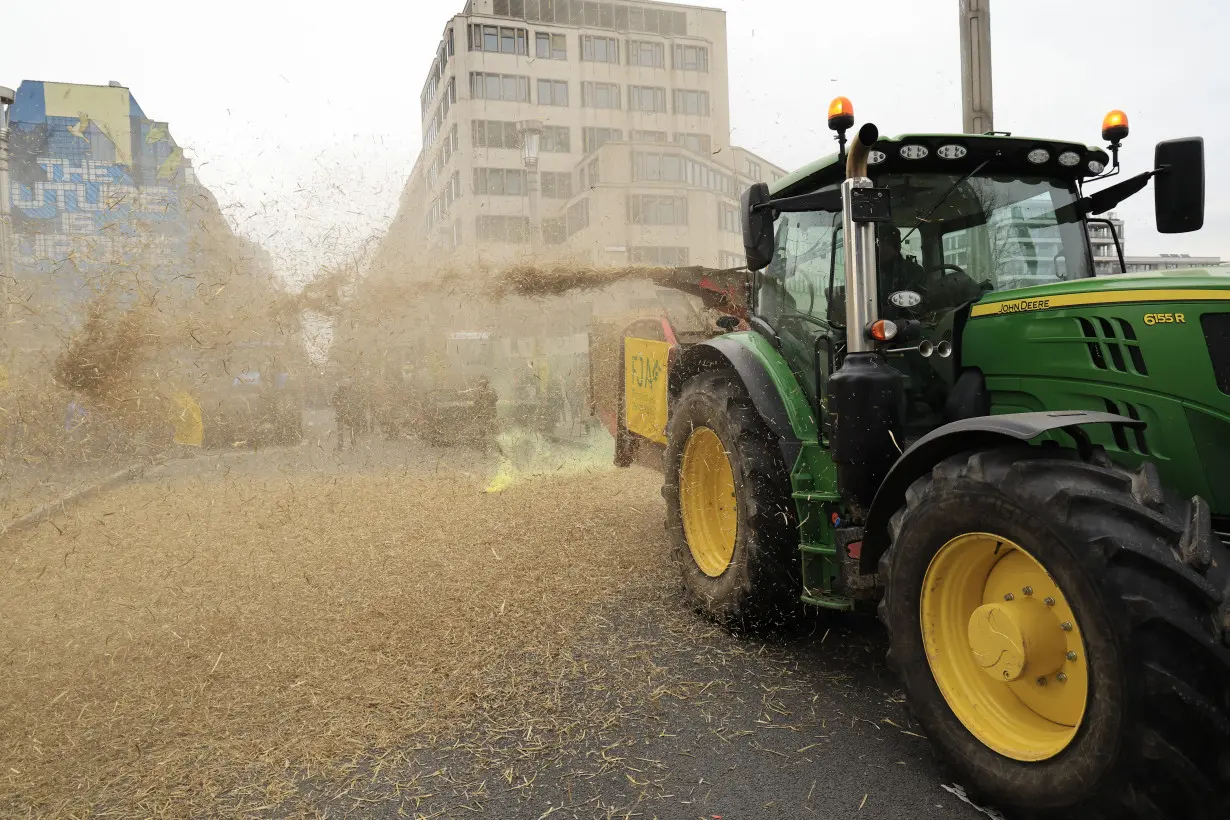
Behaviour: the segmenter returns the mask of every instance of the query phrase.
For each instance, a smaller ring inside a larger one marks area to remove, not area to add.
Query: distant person
[[[350,379],[343,379],[333,392],[330,402],[335,414],[335,423],[338,437],[336,450],[343,451],[345,435],[349,429],[352,449],[356,444],[356,439],[361,425],[362,403],[359,392]]]
[[[474,422],[481,440],[481,445],[484,451],[488,452],[494,447],[498,448],[497,438],[498,434],[498,394],[490,385],[489,381],[485,376],[478,380],[474,404]]]

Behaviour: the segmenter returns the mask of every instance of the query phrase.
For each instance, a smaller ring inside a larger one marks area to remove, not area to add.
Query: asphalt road
[[[713,625],[682,605],[669,563],[663,560],[642,583],[598,604],[577,658],[620,683],[605,690],[574,684],[557,695],[572,702],[572,716],[599,715],[608,723],[562,733],[537,737],[512,736],[505,726],[479,723],[465,734],[438,738],[432,745],[373,752],[384,764],[337,782],[305,782],[298,807],[332,815],[417,816],[581,817],[736,818],[985,818],[995,810],[981,811],[952,794],[959,787],[910,718],[896,680],[885,665],[886,635],[871,615],[815,616],[787,635],[739,637]],[[246,461],[238,470],[298,470],[304,462],[339,472],[401,470],[490,470],[490,462],[470,450],[428,448],[413,442],[386,443],[377,436],[364,437],[357,448],[337,454],[324,421],[301,450]],[[491,756],[491,736],[504,738],[510,754]],[[617,531],[610,548],[619,549]]]
[[[811,619],[791,634],[765,638],[731,636],[681,605],[673,569],[666,557],[656,476],[643,469],[603,472],[604,451],[574,459],[567,448],[555,448],[537,463],[538,478],[523,471],[520,487],[543,481],[558,498],[577,464],[589,484],[588,517],[602,516],[600,539],[612,565],[601,568],[612,577],[582,602],[567,602],[580,613],[580,625],[559,639],[527,641],[517,680],[502,682],[522,696],[501,707],[477,697],[450,726],[425,733],[406,728],[402,741],[366,748],[344,767],[308,767],[289,776],[292,791],[268,800],[230,801],[222,794],[207,813],[228,814],[242,804],[244,814],[263,816],[483,817],[834,818],[985,818],[944,787],[954,785],[903,706],[901,691],[884,664],[884,635],[872,618],[861,615]],[[210,453],[169,463],[142,483],[191,486],[195,503],[203,510],[213,487],[242,499],[305,476],[356,480],[409,481],[437,475],[472,477],[481,483],[499,471],[495,459],[464,449],[432,449],[410,441],[389,442],[370,435],[357,448],[338,453],[323,418],[301,446],[237,453]],[[207,517],[181,500],[156,511],[165,533],[191,532],[199,545],[233,537],[234,520]],[[602,510],[601,487],[608,480],[637,492],[635,505]],[[363,506],[333,508],[333,530],[363,532]],[[114,530],[123,523],[100,501],[78,516]],[[125,804],[112,794],[105,808],[120,815],[146,814],[148,803]],[[202,662],[212,675],[224,658],[208,650]],[[620,555],[636,551],[638,566],[620,563]],[[236,782],[236,789],[259,789],[261,784]],[[516,521],[492,521],[492,528],[515,526]],[[318,496],[312,504],[329,507],[334,501]],[[71,525],[55,538],[75,538]],[[500,651],[517,655],[519,646],[502,646]],[[638,516],[622,527],[620,515]]]

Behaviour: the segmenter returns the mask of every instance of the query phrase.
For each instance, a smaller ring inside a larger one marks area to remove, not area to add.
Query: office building
[[[404,192],[382,258],[395,271],[423,248],[455,258],[512,256],[529,248],[553,249],[601,264],[693,264],[732,266],[743,264],[738,196],[749,184],[782,176],[782,168],[730,143],[725,13],[715,9],[639,0],[472,0],[446,25],[420,97],[424,145]]]

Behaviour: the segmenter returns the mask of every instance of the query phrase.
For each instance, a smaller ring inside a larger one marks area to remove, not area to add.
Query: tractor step
[[[805,589],[800,598],[806,604],[839,611],[852,611],[855,607],[855,601],[849,597],[827,594],[822,592]]]
[[[792,498],[796,500],[827,502],[838,502],[842,500],[838,494],[814,492],[796,491],[792,493]]]

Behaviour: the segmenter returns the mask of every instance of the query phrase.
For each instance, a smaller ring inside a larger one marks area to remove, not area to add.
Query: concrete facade
[[[420,248],[461,258],[476,254],[496,257],[524,252],[539,236],[533,225],[541,223],[541,247],[607,264],[649,262],[735,266],[743,264],[737,205],[739,194],[754,181],[771,181],[785,173],[782,168],[730,143],[725,13],[720,10],[658,2],[571,2],[567,0],[473,0],[446,26],[419,100],[425,138],[387,242],[382,261],[396,271]],[[538,164],[539,204],[535,220],[516,123],[539,120],[544,127]]]

